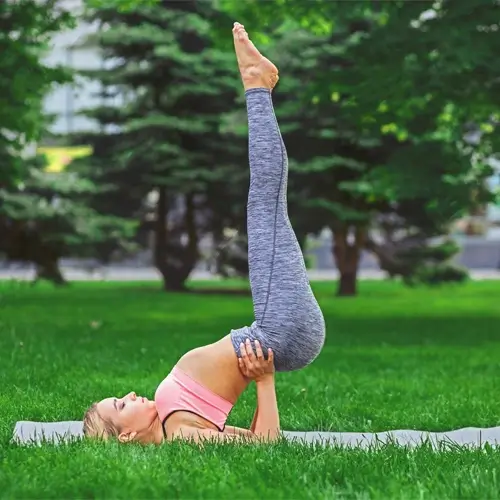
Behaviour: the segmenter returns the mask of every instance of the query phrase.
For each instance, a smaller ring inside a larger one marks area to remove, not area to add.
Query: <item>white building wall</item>
[[[100,88],[100,83],[77,77],[75,83],[71,84],[54,86],[53,91],[45,98],[45,112],[55,115],[53,124],[48,128],[52,133],[63,134],[96,129],[97,125],[94,121],[77,114],[80,110],[97,106],[101,101],[97,94]],[[80,21],[75,28],[61,33],[55,36],[52,41],[51,48],[44,61],[48,65],[52,66],[61,65],[78,70],[84,70],[101,69],[102,60],[96,47],[82,46],[89,35],[96,31],[98,25],[92,25]],[[67,0],[62,3],[74,12],[81,11],[82,2],[78,0]]]

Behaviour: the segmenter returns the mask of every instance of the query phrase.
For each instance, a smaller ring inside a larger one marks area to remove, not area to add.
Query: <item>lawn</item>
[[[183,352],[219,338],[232,329],[252,322],[251,299],[246,295],[188,294],[162,294],[155,283],[76,283],[67,289],[0,282],[0,498],[294,498],[500,498],[500,451],[460,449],[436,453],[424,446],[414,450],[387,446],[365,451],[281,443],[270,446],[209,445],[202,451],[187,443],[152,447],[81,442],[67,445],[26,448],[8,444],[15,420],[80,420],[88,404],[101,398],[134,390],[151,398],[157,386]],[[362,282],[357,299],[335,299],[331,282],[313,284],[327,322],[327,344],[315,363],[303,371],[277,375],[277,387],[283,430],[379,431],[402,428],[441,431],[470,426],[489,427],[500,425],[500,282],[476,282],[463,287],[432,290],[409,290],[396,283]],[[246,392],[229,417],[229,424],[248,427],[254,410],[255,394],[253,388]],[[209,284],[197,283],[200,291]]]

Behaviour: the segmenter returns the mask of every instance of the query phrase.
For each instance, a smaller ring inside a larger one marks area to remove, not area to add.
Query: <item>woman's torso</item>
[[[247,386],[248,382],[240,371],[238,364],[237,357],[229,336],[227,336],[212,344],[193,349],[182,356],[176,365],[188,375],[216,394],[234,404]]]
[[[176,366],[187,375],[215,394],[226,400],[234,405],[240,396],[248,385],[248,381],[241,373],[238,364],[236,355],[229,335],[214,343],[194,349],[181,356]],[[166,423],[169,427],[190,424],[200,427],[207,427],[216,429],[215,425],[201,416],[189,412],[177,411],[167,418]]]

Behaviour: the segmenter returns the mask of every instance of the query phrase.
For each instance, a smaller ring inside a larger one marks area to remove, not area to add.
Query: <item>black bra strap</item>
[[[168,417],[169,416],[165,417],[163,421],[162,422],[162,428],[164,439],[167,440],[167,436],[165,428],[165,424]]]

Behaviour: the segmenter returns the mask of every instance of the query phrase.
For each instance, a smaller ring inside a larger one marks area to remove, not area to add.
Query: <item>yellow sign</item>
[[[88,146],[75,146],[71,147],[43,147],[37,148],[37,153],[46,155],[48,165],[46,168],[46,172],[60,172],[64,170],[66,166],[70,164],[74,159],[88,156],[92,154],[92,147]]]

